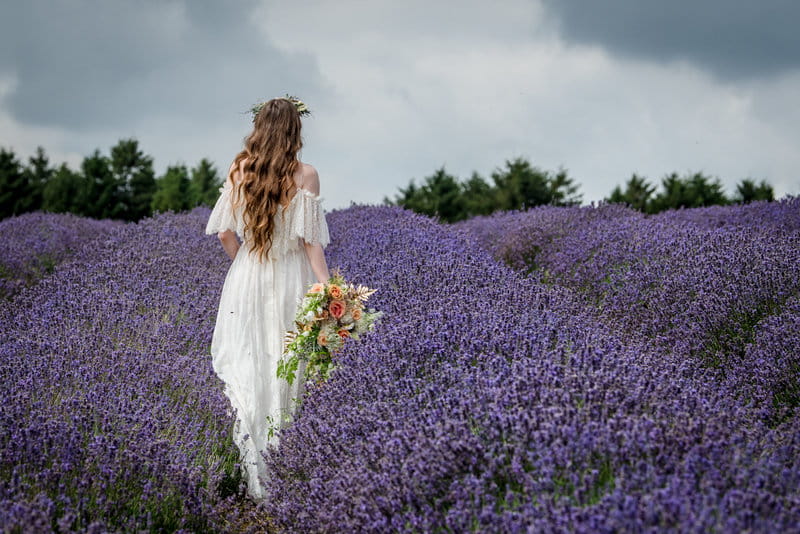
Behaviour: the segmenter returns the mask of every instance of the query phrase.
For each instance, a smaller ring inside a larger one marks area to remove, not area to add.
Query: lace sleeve
[[[294,212],[291,227],[291,232],[299,238],[301,238],[307,243],[314,244],[319,243],[324,247],[328,245],[330,241],[329,232],[324,212],[321,203],[321,197],[301,188],[296,193],[302,195]]]
[[[232,205],[231,194],[232,187],[231,183],[228,179],[223,186],[219,189],[220,195],[210,215],[205,231],[206,234],[212,234],[227,230],[237,231],[237,223],[234,214]]]

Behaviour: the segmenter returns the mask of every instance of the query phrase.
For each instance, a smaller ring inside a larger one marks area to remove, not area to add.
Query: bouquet
[[[296,330],[286,332],[284,356],[278,363],[277,376],[286,379],[290,385],[295,379],[300,361],[306,361],[305,379],[320,382],[327,380],[335,367],[333,361],[335,356],[349,340],[358,340],[359,336],[372,329],[375,321],[383,314],[373,309],[365,310],[364,305],[367,299],[376,291],[361,285],[357,287],[348,283],[340,274],[336,273],[325,283],[316,283],[311,285],[299,306],[295,320]]]

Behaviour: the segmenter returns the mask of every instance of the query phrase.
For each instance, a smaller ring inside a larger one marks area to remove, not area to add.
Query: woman
[[[211,348],[213,369],[225,384],[225,393],[235,411],[237,420],[233,432],[248,479],[248,494],[257,501],[264,498],[262,483],[268,477],[262,453],[275,439],[272,429],[286,421],[293,408],[293,400],[303,395],[301,380],[291,386],[276,377],[277,364],[282,355],[284,335],[292,326],[297,307],[309,284],[315,281],[326,282],[330,277],[323,251],[330,239],[319,195],[319,176],[312,166],[299,161],[298,154],[302,146],[300,110],[306,110],[301,101],[279,97],[254,108],[254,129],[245,140],[245,147],[235,158],[205,230],[207,234],[216,233],[232,262],[223,285]]]

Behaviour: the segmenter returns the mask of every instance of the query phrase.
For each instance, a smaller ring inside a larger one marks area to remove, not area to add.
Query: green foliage
[[[221,181],[213,164],[204,157],[191,172],[191,181],[185,166],[171,166],[160,180],[156,180],[152,157],[142,151],[136,138],[119,139],[106,156],[98,149],[84,158],[78,171],[71,170],[64,162],[60,166],[52,167],[43,147],[38,147],[26,166],[21,164],[12,150],[0,147],[0,218],[38,210],[62,213],[70,213],[93,218],[107,218],[135,221],[151,215],[154,209],[179,211],[201,205],[211,206],[216,200]]]
[[[464,201],[464,206],[467,217],[479,215],[487,215],[495,211],[494,192],[492,188],[477,172],[473,172],[472,176],[462,185],[462,194]]]
[[[133,221],[149,216],[154,211],[180,211],[202,205],[213,206],[223,181],[214,165],[205,157],[189,172],[184,165],[170,166],[162,177],[156,180],[152,158],[141,151],[137,139],[119,139],[107,158],[98,149],[84,158],[79,172],[73,171],[64,164],[53,168],[43,148],[39,146],[26,165],[21,164],[12,150],[0,147],[0,219],[40,209],[53,212],[68,212],[95,218],[109,218]],[[493,170],[488,181],[475,172],[464,182],[440,168],[417,185],[413,179],[391,200],[384,197],[384,203],[399,205],[423,214],[436,217],[445,222],[454,222],[479,215],[487,215],[499,210],[520,210],[542,205],[568,206],[580,204],[579,185],[562,169],[552,173],[531,165],[527,159],[519,157],[505,162],[503,167]],[[623,203],[643,212],[656,213],[663,210],[775,200],[774,189],[764,180],[742,179],[730,200],[725,194],[720,180],[698,172],[682,176],[672,173],[662,178],[660,191],[643,177],[635,174],[623,186],[617,185],[605,200],[614,203]]]
[[[122,180],[114,174],[109,158],[101,154],[98,149],[92,155],[84,158],[81,168],[84,179],[83,186],[80,196],[81,215],[101,219],[107,218],[124,219],[127,214],[128,208],[126,201],[127,197]]]
[[[406,189],[401,188],[395,202],[416,212],[431,216],[437,216],[444,221],[453,222],[464,218],[464,200],[461,194],[461,187],[456,178],[446,172],[443,166],[426,178],[421,186],[417,187],[413,180]]]
[[[731,202],[724,193],[722,184],[718,178],[712,178],[700,172],[689,174],[682,177],[673,172],[662,178],[660,191],[654,195],[656,190],[654,186],[646,181],[643,177],[633,174],[626,184],[624,190],[618,185],[612,191],[610,195],[606,200],[613,203],[624,203],[635,209],[648,213],[656,213],[670,209],[693,208],[715,205],[725,205]]]
[[[54,172],[53,177],[44,185],[42,204],[41,208],[45,211],[59,213],[83,213],[83,208],[79,202],[84,186],[84,179],[80,174],[73,171],[63,162],[62,165]]]
[[[566,169],[561,168],[555,175],[548,175],[548,186],[550,190],[551,197],[550,204],[557,206],[570,206],[581,204],[582,196],[578,192],[579,187],[572,178],[568,177]]]
[[[476,171],[468,180],[461,182],[441,168],[418,185],[412,179],[407,187],[401,187],[394,200],[384,199],[385,203],[403,206],[416,212],[436,217],[445,222],[454,222],[478,215],[486,215],[499,210],[522,210],[541,205],[567,206],[580,204],[581,196],[578,192],[579,187],[563,168],[553,174],[533,166],[524,157],[505,161],[505,166],[495,170],[491,175],[491,183],[487,183]],[[731,200],[726,196],[721,181],[699,172],[680,176],[674,172],[662,178],[660,191],[645,178],[634,173],[623,187],[617,185],[605,200],[614,203],[623,203],[645,213],[655,213],[670,209],[691,208],[759,200],[774,200],[774,189],[764,180],[757,184],[753,180],[745,179],[737,186],[737,193]]]
[[[738,203],[747,203],[755,201],[774,201],[774,189],[764,180],[757,184],[751,179],[743,179],[737,186],[737,190],[733,200]]]
[[[134,221],[150,215],[152,199],[156,189],[152,158],[146,155],[139,149],[138,142],[134,139],[121,139],[111,150],[110,162],[115,186],[119,189],[117,195],[125,205],[124,209],[123,218]]]
[[[27,191],[25,197],[21,199],[23,212],[29,212],[41,209],[43,202],[44,190],[46,185],[52,178],[56,170],[50,167],[49,160],[43,148],[44,147],[38,146],[35,155],[29,158],[29,164],[23,171]]]
[[[623,192],[618,184],[612,191],[611,195],[606,200],[612,203],[623,203],[628,205],[633,208],[643,212],[647,211],[650,202],[655,191],[655,186],[647,182],[645,178],[641,177],[634,173],[626,184]]]
[[[213,207],[219,195],[219,189],[222,185],[222,181],[219,176],[215,167],[208,159],[204,158],[191,171],[191,180],[189,190],[190,204],[192,207],[202,205]]]
[[[718,178],[713,179],[699,172],[681,178],[675,172],[662,178],[662,189],[653,199],[648,208],[653,213],[664,211],[669,209],[692,208],[716,205],[724,205],[730,203],[724,193],[722,185]]]
[[[495,170],[491,176],[494,183],[495,196],[497,209],[506,210],[525,209],[536,206],[549,204],[553,198],[548,182],[548,174],[538,168],[534,167],[526,160],[522,158],[517,158],[513,160],[505,162],[505,168]]]
[[[419,187],[412,179],[406,188],[401,187],[394,200],[384,199],[384,203],[398,205],[426,215],[435,216],[445,222],[454,222],[478,215],[486,215],[499,210],[525,209],[543,204],[562,205],[572,205],[580,203],[581,196],[577,193],[578,187],[563,168],[554,174],[539,169],[523,158],[505,161],[505,167],[497,169],[491,174],[492,183],[487,183],[476,171],[464,183],[447,173],[443,166],[425,179]]]
[[[20,163],[12,150],[8,150],[4,148],[0,148],[0,218],[18,215],[24,212],[24,200],[28,194],[28,184],[25,177]]]
[[[152,210],[155,212],[174,211],[181,211],[190,208],[190,202],[189,193],[190,181],[188,171],[185,165],[175,165],[167,168],[164,176],[160,177],[157,182],[157,188],[152,200]]]
[[[298,370],[300,359],[295,355],[291,355],[285,361],[283,358],[279,360],[276,375],[279,378],[285,379],[289,385],[292,385],[296,377],[297,370]],[[312,352],[310,356],[314,357],[318,355],[318,352]]]

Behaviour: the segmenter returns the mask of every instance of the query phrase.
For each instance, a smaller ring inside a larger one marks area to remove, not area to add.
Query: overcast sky
[[[304,160],[318,167],[327,208],[346,207],[351,202],[378,203],[414,178],[419,181],[441,167],[463,179],[475,171],[486,177],[506,160],[521,156],[547,171],[564,167],[581,186],[585,202],[601,199],[636,171],[655,182],[669,172],[701,171],[721,179],[730,193],[743,177],[769,180],[779,195],[800,193],[800,31],[800,2],[788,0],[604,0],[394,1],[390,0],[244,1],[178,0],[8,0],[0,8],[0,146],[10,147],[24,160],[41,144],[56,164],[66,160],[74,168],[97,147],[106,153],[119,138],[136,137],[159,171],[176,162],[191,166],[206,156],[225,171],[251,126],[247,109],[256,102],[289,92],[304,98],[314,115],[304,121]]]

